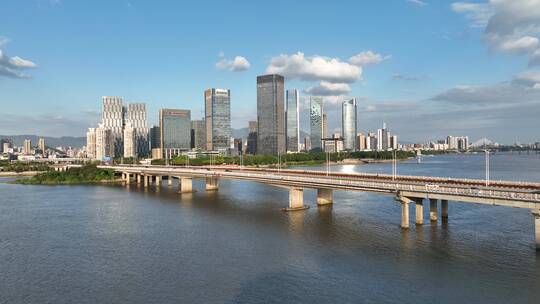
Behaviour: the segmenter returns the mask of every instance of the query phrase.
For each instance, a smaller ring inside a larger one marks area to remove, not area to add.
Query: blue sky
[[[540,45],[538,41],[540,26],[540,0],[500,0],[468,2],[403,0],[369,1],[135,1],[4,0],[0,4],[0,115],[0,134],[83,135],[86,128],[99,121],[101,95],[122,96],[126,102],[147,102],[150,123],[157,123],[158,109],[163,107],[192,109],[192,118],[200,118],[203,110],[203,90],[209,87],[231,88],[233,128],[241,128],[256,117],[256,76],[269,71],[278,71],[286,76],[286,88],[298,88],[304,97],[302,110],[306,107],[309,93],[326,95],[326,108],[332,130],[338,131],[339,101],[342,95],[358,97],[358,125],[361,132],[377,129],[384,122],[405,141],[425,141],[444,137],[449,134],[468,135],[473,139],[484,137],[507,143],[540,140],[536,125],[540,111]],[[309,131],[305,109],[301,129]]]

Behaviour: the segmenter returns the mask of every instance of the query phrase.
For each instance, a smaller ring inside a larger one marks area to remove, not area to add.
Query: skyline
[[[540,114],[540,46],[536,29],[540,28],[540,1],[438,2],[406,0],[383,4],[377,2],[344,4],[338,8],[329,8],[322,4],[303,1],[292,3],[277,1],[288,11],[300,11],[293,22],[281,11],[260,13],[255,4],[249,2],[227,3],[213,2],[211,11],[203,4],[163,4],[159,6],[137,1],[78,3],[66,1],[9,1],[0,5],[4,13],[0,35],[0,98],[3,102],[0,127],[4,134],[38,133],[47,136],[84,136],[86,129],[100,120],[100,96],[122,96],[127,103],[142,102],[148,104],[149,124],[157,124],[159,108],[191,109],[193,120],[204,116],[204,90],[213,87],[231,89],[232,128],[243,128],[256,118],[256,76],[268,73],[278,73],[285,76],[285,89],[298,89],[300,94],[300,130],[309,133],[309,95],[324,95],[330,133],[340,129],[341,103],[336,101],[339,95],[356,97],[358,105],[358,131],[376,130],[385,121],[405,141],[434,140],[450,134],[466,134],[475,140],[484,136],[502,143],[537,141],[536,121]],[[349,17],[356,22],[342,23]],[[226,22],[219,22],[223,16],[229,17]]]

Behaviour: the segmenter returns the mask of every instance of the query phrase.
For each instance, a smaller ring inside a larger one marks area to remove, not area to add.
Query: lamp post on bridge
[[[490,164],[489,155],[490,153],[488,149],[486,149],[485,152],[485,180],[486,186],[489,186],[490,178]]]
[[[392,176],[393,180],[395,180],[397,175],[397,150],[395,149],[393,149],[392,152],[393,159],[392,164]]]
[[[326,174],[328,177],[330,170],[330,152],[326,150],[326,141],[333,141],[334,143],[334,149],[336,153],[337,151],[337,142],[339,141],[343,141],[343,138],[341,137],[332,137],[328,138],[323,138],[321,139],[323,143],[323,148],[326,155]]]

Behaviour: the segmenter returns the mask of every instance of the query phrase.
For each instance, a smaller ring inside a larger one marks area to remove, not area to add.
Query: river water
[[[289,194],[283,189],[249,182],[222,180],[218,192],[205,192],[203,182],[197,181],[193,186],[200,191],[193,194],[177,194],[165,185],[161,189],[113,186],[31,186],[0,183],[0,303],[397,303],[538,303],[540,296],[540,253],[535,252],[533,218],[528,210],[450,202],[448,222],[427,223],[405,231],[400,228],[400,207],[390,196],[340,191],[334,193],[334,206],[316,207],[315,191],[305,191],[305,201],[312,207],[306,211],[281,212],[280,208],[286,205]],[[398,164],[398,174],[405,174],[484,178],[484,155],[448,155],[424,158],[421,164],[411,161]],[[491,178],[540,182],[540,157],[535,154],[499,155],[491,157]],[[391,173],[390,164],[332,166],[333,171]],[[430,208],[424,208],[426,220]]]

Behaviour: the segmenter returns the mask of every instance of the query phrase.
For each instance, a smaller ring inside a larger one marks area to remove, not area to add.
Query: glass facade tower
[[[310,99],[310,129],[311,151],[322,151],[323,123],[323,98],[319,97],[312,96]]]
[[[299,150],[298,146],[299,140],[299,98],[298,89],[286,90],[286,146],[288,152],[298,152]]]
[[[231,127],[230,98],[230,90],[210,88],[206,90],[204,95],[205,99],[206,146],[206,150],[215,151],[222,150],[226,150],[230,147]]]
[[[174,155],[179,155],[181,151],[189,150],[191,145],[191,115],[190,110],[168,109],[160,109],[160,138],[162,153],[164,157],[169,158]]]
[[[257,76],[257,120],[258,124],[257,145],[257,154],[275,155],[282,154],[286,152],[285,126],[284,103],[284,77],[276,74]]]
[[[354,151],[356,149],[357,129],[357,106],[355,98],[347,98],[343,101],[342,108],[342,126],[343,146],[344,150],[350,151]]]

